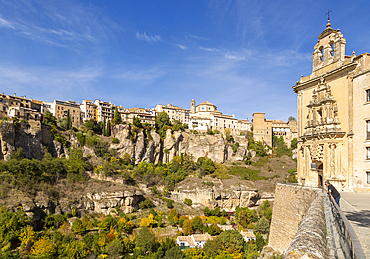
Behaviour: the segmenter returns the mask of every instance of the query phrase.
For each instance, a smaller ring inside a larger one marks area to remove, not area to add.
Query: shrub
[[[145,200],[139,203],[139,208],[141,209],[150,208],[154,206],[153,201],[151,199],[147,198]]]
[[[186,205],[191,206],[192,204],[192,200],[190,199],[185,198],[184,202]]]
[[[112,141],[113,144],[118,144],[120,142],[118,138],[113,138]]]
[[[77,131],[76,136],[80,145],[83,146],[85,145],[85,137],[82,132],[78,132]]]

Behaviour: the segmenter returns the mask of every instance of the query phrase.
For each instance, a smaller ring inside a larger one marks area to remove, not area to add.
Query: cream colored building
[[[339,29],[337,30],[331,28],[330,20],[326,28],[319,36],[312,55],[313,63],[312,74],[302,78],[292,87],[298,96],[298,179],[301,184],[312,186],[322,186],[323,181],[328,180],[339,190],[350,190],[362,192],[370,192],[370,138],[369,134],[370,112],[370,55],[366,53],[356,56],[354,52],[350,55],[345,55],[345,49],[346,41]]]
[[[189,124],[189,116],[190,110],[181,108],[178,106],[174,106],[170,103],[166,105],[158,104],[156,105],[155,110],[158,113],[162,112],[166,112],[168,115],[172,123],[175,120],[177,120],[184,124]]]
[[[148,123],[151,127],[155,127],[155,121],[156,113],[154,109],[138,108],[127,108],[122,111],[119,109],[121,117],[121,120],[126,122],[129,123],[133,123],[133,118],[138,118],[142,124]]]
[[[247,131],[251,132],[252,130],[252,123],[247,119],[245,120],[238,120],[238,125],[240,133],[241,132],[247,132]]]
[[[80,104],[80,108],[82,112],[83,116],[83,121],[94,119],[96,121],[98,121],[97,114],[97,105],[90,100],[86,100],[88,99],[82,101],[82,104]]]
[[[19,119],[34,121],[41,121],[41,104],[39,100],[27,99],[25,95],[20,97],[15,94],[13,95],[0,94],[0,118],[5,117],[15,117]]]
[[[207,101],[204,102],[198,105],[195,105],[195,101],[196,100],[192,99],[191,104],[189,124],[189,129],[192,129],[200,131],[214,130],[218,130],[219,132],[224,133],[227,128],[231,134],[236,134],[240,132],[238,120],[236,119],[234,115],[226,115],[217,110],[217,107],[213,104]]]
[[[297,121],[293,121],[293,120],[286,122],[281,121],[283,120],[272,120],[272,125],[273,135],[278,137],[282,136],[287,147],[290,148],[291,144],[291,142],[293,139],[298,137],[298,132]]]
[[[81,106],[74,101],[63,101],[55,100],[52,102],[43,102],[43,113],[47,110],[49,111],[59,120],[67,116],[68,109],[71,118],[72,124],[72,126],[77,127],[81,126],[83,122],[82,119],[83,116],[80,107]]]
[[[93,112],[93,117],[97,122],[104,121],[104,117],[106,121],[113,119],[114,114],[116,106],[110,102],[100,101],[102,100],[96,99],[95,98],[94,104],[96,108]]]
[[[265,118],[265,113],[257,112],[258,113],[253,113],[252,125],[253,129],[253,136],[255,141],[260,141],[271,147],[272,147],[272,136],[273,132],[272,127],[272,120],[269,120]]]

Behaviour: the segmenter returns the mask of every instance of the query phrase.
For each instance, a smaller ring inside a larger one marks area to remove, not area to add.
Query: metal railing
[[[331,210],[336,227],[339,234],[339,242],[343,255],[347,259],[366,259],[366,257],[359,241],[356,234],[351,225],[344,214],[338,206],[335,201],[332,195],[328,194],[330,200]]]

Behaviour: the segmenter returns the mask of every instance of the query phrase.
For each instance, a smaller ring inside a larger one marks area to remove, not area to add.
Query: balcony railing
[[[352,227],[344,214],[338,206],[332,196],[328,194],[330,201],[330,205],[333,218],[333,225],[337,230],[339,235],[337,236],[339,245],[338,250],[335,252],[337,253],[341,250],[343,257],[347,259],[366,259],[366,257],[359,241]]]

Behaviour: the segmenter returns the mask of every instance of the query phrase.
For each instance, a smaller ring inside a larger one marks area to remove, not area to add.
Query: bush
[[[167,201],[167,208],[171,208],[169,209],[173,208],[173,205],[174,201],[169,199]]]
[[[186,205],[191,206],[192,204],[192,200],[190,199],[185,198],[184,202]]]
[[[118,138],[113,138],[112,141],[113,144],[118,144],[120,142]]]
[[[142,209],[154,207],[153,201],[151,199],[147,198],[145,200],[139,203],[139,208]]]
[[[82,132],[78,132],[77,131],[76,136],[80,145],[83,146],[85,145],[85,137]]]

